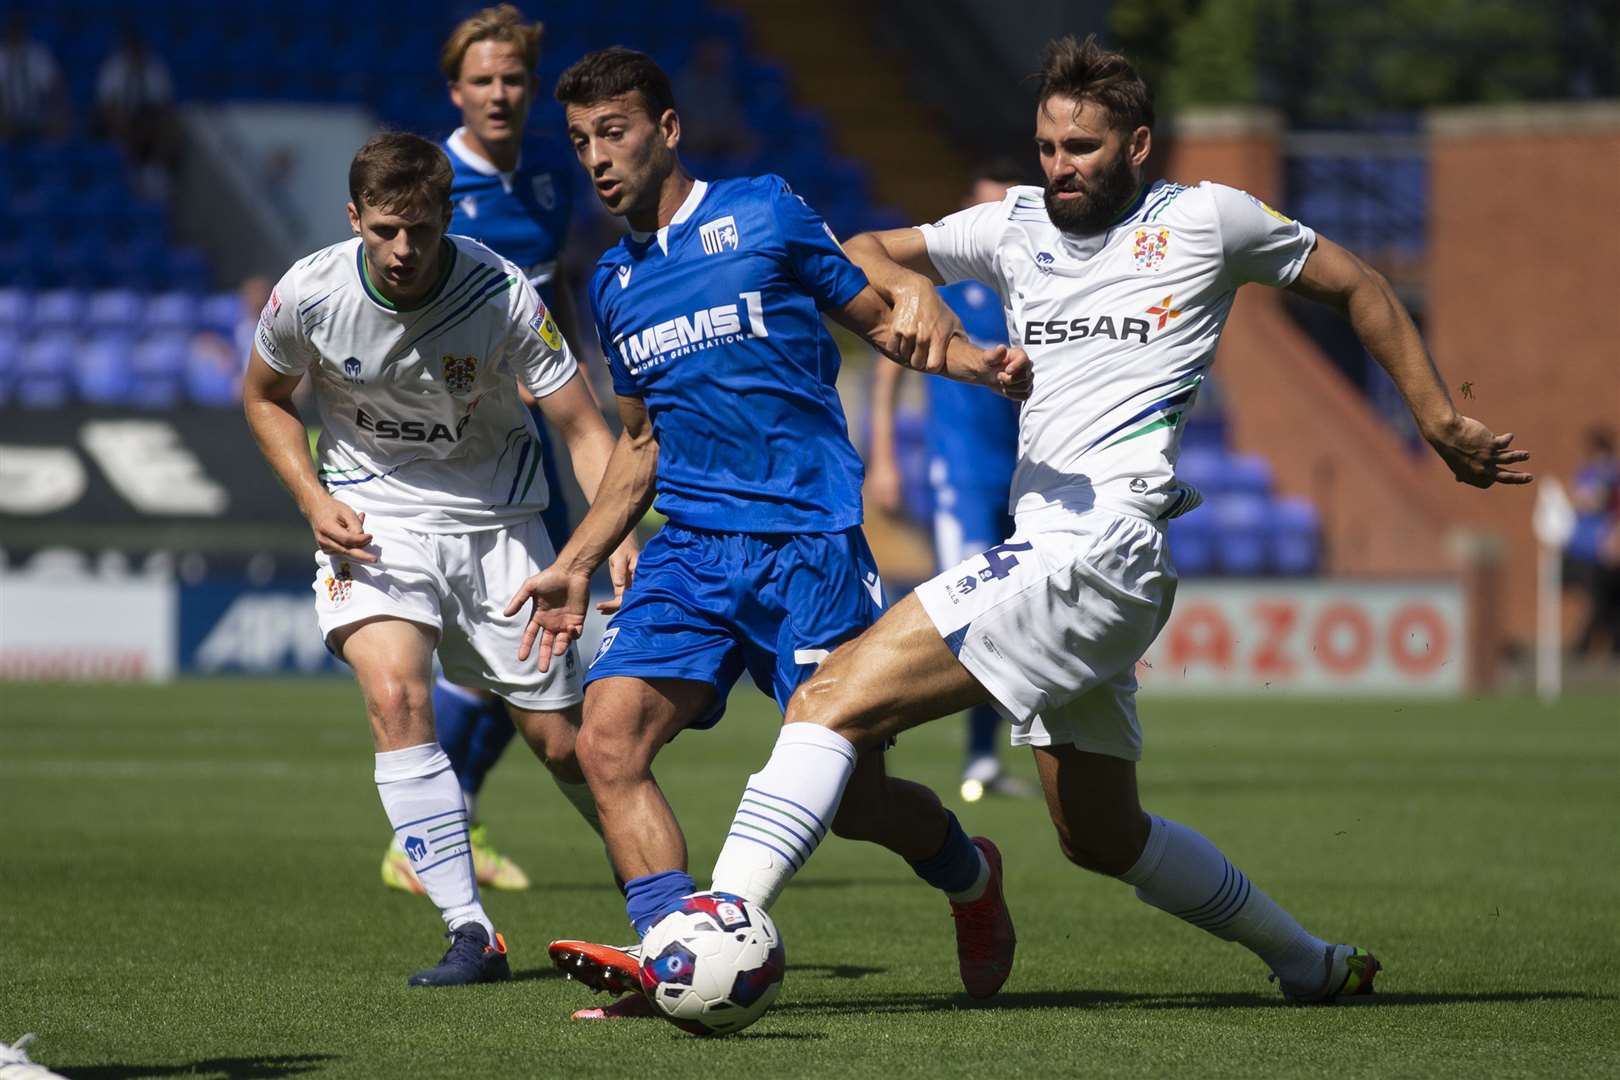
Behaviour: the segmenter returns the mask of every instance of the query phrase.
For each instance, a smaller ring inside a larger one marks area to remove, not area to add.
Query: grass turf
[[[774,911],[788,943],[789,976],[777,1008],[751,1030],[726,1041],[695,1040],[662,1023],[571,1024],[566,1014],[592,998],[551,973],[543,947],[552,936],[626,937],[622,908],[595,842],[518,746],[492,775],[483,806],[494,837],[537,881],[530,893],[485,895],[512,948],[513,984],[441,991],[405,988],[405,975],[438,959],[440,923],[427,901],[383,890],[376,873],[387,838],[356,691],[344,682],[193,681],[166,688],[0,687],[0,1039],[39,1031],[34,1057],[72,1078],[354,1076],[1004,1076],[1611,1075],[1619,1060],[1620,722],[1613,701],[1309,704],[1268,701],[1147,704],[1143,799],[1152,810],[1194,824],[1318,933],[1374,948],[1387,965],[1374,1006],[1305,1010],[1282,1006],[1257,959],[1138,903],[1127,888],[1064,864],[1037,802],[953,803],[968,827],[1001,843],[1021,946],[1005,992],[983,1005],[961,995],[945,905],[887,852],[829,841]],[[767,755],[776,719],[764,697],[744,689],[718,731],[681,737],[665,751],[658,770],[686,829],[701,884],[745,777]],[[891,757],[893,771],[953,792],[962,727],[950,721],[907,735]]]

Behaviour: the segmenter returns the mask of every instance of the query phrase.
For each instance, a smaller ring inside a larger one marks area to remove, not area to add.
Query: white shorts
[[[324,639],[342,627],[373,617],[394,617],[433,627],[439,632],[438,655],[445,677],[456,684],[485,689],[524,710],[555,711],[582,701],[582,666],[574,647],[544,675],[538,671],[533,655],[524,663],[516,659],[528,614],[505,618],[504,607],[525,579],[551,563],[556,557],[539,516],[509,527],[448,534],[411,531],[370,514],[364,526],[372,535],[377,562],[365,563],[317,552],[314,585],[318,622]]]
[[[1177,581],[1162,529],[1145,520],[1095,509],[1080,513],[1044,516],[1038,526],[1021,522],[1011,539],[961,563],[919,586],[916,593],[931,621],[961,662],[991,694],[996,709],[1009,720],[1013,745],[1064,745],[1133,761],[1141,758],[1142,739],[1135,706],[1135,666],[1169,618]]]

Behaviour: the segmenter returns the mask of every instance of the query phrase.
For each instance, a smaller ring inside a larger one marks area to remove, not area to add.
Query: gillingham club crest
[[[447,355],[442,358],[442,368],[445,384],[450,393],[457,396],[464,395],[471,390],[476,379],[478,360],[473,356],[459,357]]]
[[[1170,235],[1168,228],[1158,227],[1136,229],[1133,239],[1133,254],[1136,271],[1156,272],[1161,269],[1167,254]]]

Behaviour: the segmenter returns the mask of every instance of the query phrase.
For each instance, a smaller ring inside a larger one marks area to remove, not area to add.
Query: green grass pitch
[[[663,1023],[573,1024],[567,1012],[593,998],[549,969],[544,944],[557,935],[624,940],[624,916],[598,846],[519,746],[493,774],[483,806],[494,836],[536,879],[532,892],[485,897],[512,946],[512,984],[440,991],[405,988],[405,976],[439,957],[441,924],[426,901],[384,891],[377,874],[388,831],[372,785],[369,741],[351,683],[194,681],[167,688],[0,687],[0,1039],[38,1031],[35,1058],[77,1080],[148,1077],[849,1076],[1614,1076],[1620,1062],[1620,714],[1614,701],[1324,704],[1279,701],[1145,703],[1144,803],[1198,827],[1317,933],[1371,947],[1387,963],[1375,1005],[1351,1008],[1285,1008],[1257,959],[1136,902],[1129,889],[1065,864],[1038,802],[955,804],[967,827],[1001,843],[1021,951],[1004,993],[982,1005],[961,995],[946,906],[890,854],[832,840],[777,905],[790,965],[779,1005],[748,1033],[721,1041],[696,1040]],[[773,708],[750,687],[717,731],[679,737],[658,770],[685,827],[702,884],[746,774],[765,759],[777,723]],[[906,736],[891,758],[893,770],[952,792],[962,727],[953,720]],[[1009,759],[1031,776],[1027,753]]]

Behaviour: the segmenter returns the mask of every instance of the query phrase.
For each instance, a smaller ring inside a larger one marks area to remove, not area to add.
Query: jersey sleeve
[[[998,280],[996,253],[1006,227],[1008,210],[1004,201],[984,203],[959,211],[933,223],[920,226],[930,260],[944,283],[948,285],[967,280],[990,282]]]
[[[1316,234],[1308,227],[1282,214],[1246,192],[1220,184],[1206,183],[1215,208],[1224,260],[1230,276],[1238,284],[1252,282],[1275,287],[1286,287],[1296,279],[1316,244]]]
[[[521,271],[508,262],[504,269],[516,278],[504,359],[522,384],[537,398],[545,397],[561,388],[576,372],[577,364],[551,313]]]
[[[785,182],[773,177],[772,211],[786,255],[789,268],[820,309],[841,308],[869,284],[865,273],[851,261],[824,220],[800,197],[792,192]]]
[[[590,291],[591,311],[601,350],[608,365],[615,394],[621,396],[640,397],[641,393],[615,344],[615,338],[607,322],[601,292],[615,273],[606,266],[599,266]]]
[[[296,376],[304,374],[313,360],[313,350],[297,316],[298,300],[298,284],[293,270],[289,270],[274,287],[260,315],[253,339],[254,349],[272,369],[283,375]]]

